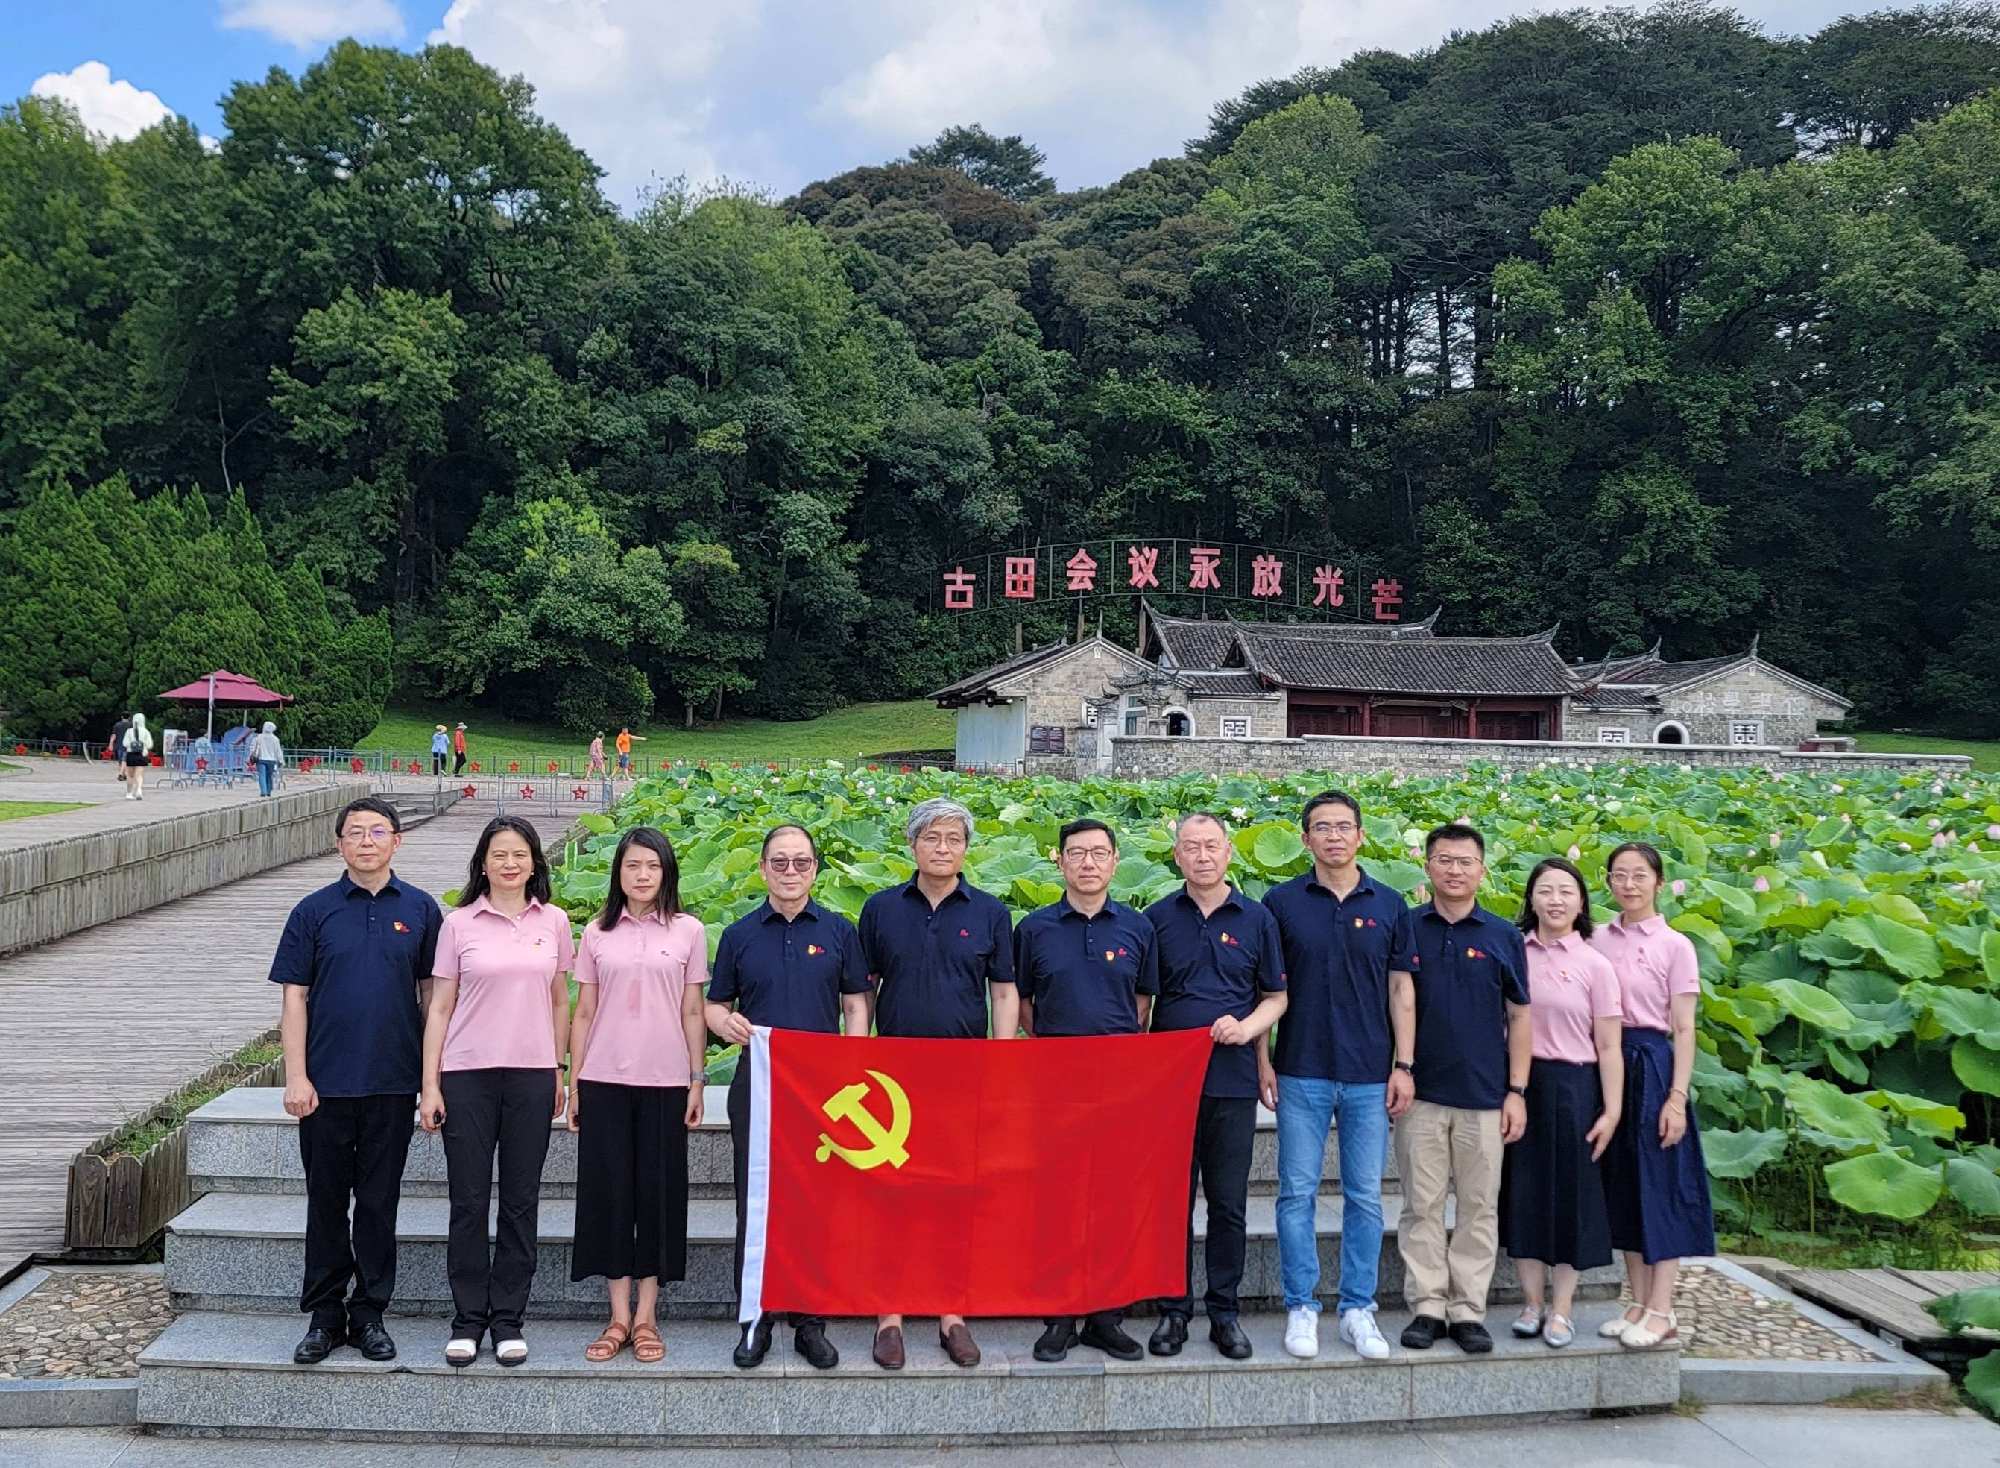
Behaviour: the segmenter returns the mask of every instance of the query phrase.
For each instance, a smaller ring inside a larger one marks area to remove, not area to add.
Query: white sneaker
[[[1296,1307],[1288,1312],[1287,1325],[1283,1343],[1287,1352],[1298,1359],[1314,1359],[1319,1353],[1318,1328],[1318,1312],[1307,1307]]]
[[[1374,1310],[1355,1306],[1341,1313],[1339,1324],[1340,1338],[1350,1344],[1362,1358],[1370,1360],[1384,1360],[1390,1355],[1390,1346],[1377,1327]]]

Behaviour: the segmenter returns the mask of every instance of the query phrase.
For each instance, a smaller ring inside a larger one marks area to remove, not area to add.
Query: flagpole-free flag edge
[[[766,1026],[755,1026],[750,1043],[739,1056],[738,1065],[749,1064],[749,1151],[747,1171],[743,1273],[740,1289],[739,1324],[750,1325],[762,1315],[763,1280],[767,1248],[771,1161],[770,1154],[770,1057],[771,1029]]]

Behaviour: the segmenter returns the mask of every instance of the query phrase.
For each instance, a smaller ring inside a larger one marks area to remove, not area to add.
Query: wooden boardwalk
[[[1802,1296],[1861,1322],[1877,1333],[1895,1337],[1912,1353],[1934,1361],[1961,1359],[1990,1350],[2000,1335],[1975,1328],[1955,1337],[1923,1308],[1928,1301],[1959,1291],[2000,1285],[2000,1273],[1983,1271],[1926,1271],[1897,1268],[1873,1269],[1795,1269],[1781,1272],[1781,1282]]]
[[[26,1254],[62,1248],[67,1168],[72,1155],[277,1024],[280,1000],[267,979],[269,961],[289,909],[306,893],[338,876],[341,862],[332,855],[279,867],[0,960],[0,1278]],[[410,828],[396,864],[397,873],[436,893],[460,885],[484,816],[453,812]],[[548,839],[561,833],[546,816],[536,824]]]

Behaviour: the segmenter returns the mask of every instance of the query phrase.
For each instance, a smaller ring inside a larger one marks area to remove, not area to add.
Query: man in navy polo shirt
[[[349,803],[336,820],[337,847],[347,869],[338,880],[302,898],[287,919],[268,977],[284,987],[280,1026],[285,1070],[284,1108],[299,1121],[299,1142],[307,1187],[304,1277],[300,1308],[310,1314],[310,1328],[294,1351],[298,1364],[317,1364],[345,1340],[377,1362],[395,1358],[395,1346],[382,1322],[396,1282],[396,1212],[421,1078],[422,990],[428,988],[443,914],[431,895],[395,877],[391,863],[400,843],[400,817],[393,806],[372,796]]]
[[[1064,897],[1025,916],[1015,930],[1015,968],[1023,1027],[1033,1036],[1083,1036],[1142,1033],[1154,998],[1159,991],[1157,941],[1151,922],[1138,911],[1108,897],[1118,860],[1116,836],[1103,821],[1085,817],[1063,826],[1059,834],[1058,863],[1066,885]],[[1073,1318],[1050,1318],[1032,1350],[1037,1361],[1061,1361],[1075,1343],[1090,1345],[1122,1360],[1141,1359],[1143,1348],[1122,1330],[1123,1309],[1093,1311],[1079,1330]]]
[[[755,1025],[866,1038],[869,1031],[867,964],[854,923],[816,903],[810,895],[818,864],[816,845],[805,829],[783,824],[766,833],[759,864],[767,892],[767,901],[723,930],[708,986],[705,1013],[709,1028],[730,1043],[748,1045]],[[747,1055],[740,1058],[728,1095],[736,1205],[735,1265],[739,1296],[742,1286],[750,1138],[750,1066]],[[838,1352],[826,1336],[824,1319],[794,1314],[795,1348],[814,1368],[826,1370],[838,1364]],[[774,1319],[767,1315],[746,1326],[733,1354],[734,1365],[746,1370],[762,1363],[772,1340]]]
[[[1415,1022],[1411,974],[1416,965],[1407,906],[1400,893],[1371,877],[1357,862],[1365,840],[1359,802],[1342,791],[1325,791],[1308,800],[1301,817],[1304,842],[1314,861],[1310,870],[1268,891],[1264,900],[1280,931],[1289,1004],[1271,1055],[1259,1047],[1259,1093],[1277,1117],[1279,1184],[1276,1218],[1287,1322],[1285,1349],[1306,1359],[1318,1353],[1319,1272],[1316,1208],[1329,1129],[1336,1121],[1343,1213],[1339,1299],[1339,1334],[1366,1359],[1385,1359],[1390,1350],[1374,1319],[1383,1226],[1381,1188],[1391,1120],[1409,1106]]]
[[[1011,916],[1000,900],[968,884],[961,875],[973,833],[973,817],[963,804],[941,797],[921,802],[907,819],[906,834],[917,870],[912,880],[873,894],[863,906],[858,929],[874,989],[877,1034],[898,1037],[984,1039],[1014,1039],[1018,1033],[1019,997],[1014,977]],[[939,1319],[939,1344],[953,1363],[965,1369],[979,1364],[981,1355],[962,1315],[946,1314]],[[900,1370],[906,1362],[901,1315],[880,1316],[872,1356],[883,1369]]]
[[[1154,1355],[1176,1356],[1185,1344],[1192,1312],[1193,1202],[1197,1179],[1207,1203],[1205,1307],[1211,1341],[1227,1359],[1249,1359],[1253,1349],[1238,1320],[1238,1291],[1245,1260],[1248,1180],[1256,1122],[1257,1084],[1256,1045],[1287,1009],[1277,924],[1265,908],[1230,885],[1227,872],[1234,852],[1226,826],[1213,813],[1197,812],[1182,817],[1175,827],[1174,858],[1185,879],[1183,889],[1149,906],[1145,914],[1158,935],[1161,994],[1152,1014],[1153,1030],[1208,1029],[1214,1042],[1198,1108],[1190,1192],[1188,1247],[1189,1286],[1180,1298],[1161,1302],[1161,1320],[1147,1344]]]
[[[1445,1332],[1468,1354],[1491,1352],[1493,1342],[1483,1323],[1497,1248],[1497,1210],[1505,1145],[1521,1137],[1526,1124],[1525,1091],[1533,1056],[1524,937],[1516,925],[1479,906],[1476,897],[1485,873],[1483,836],[1471,826],[1453,823],[1434,828],[1426,837],[1426,871],[1434,896],[1412,916],[1419,966],[1416,972],[1415,1099],[1396,1124],[1396,1150],[1405,1198],[1399,1239],[1413,1319],[1400,1336],[1404,1347],[1427,1350]],[[1456,1193],[1456,1218],[1447,1246],[1445,1213],[1447,1193]]]

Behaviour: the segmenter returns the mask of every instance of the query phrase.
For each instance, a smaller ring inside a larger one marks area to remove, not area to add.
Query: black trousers
[[[688,1187],[687,1174],[688,1131],[685,1122],[688,1088],[638,1086],[582,1080],[577,1082],[581,1102],[578,1139],[578,1181],[571,1279],[652,1277],[665,1282],[685,1279]]]
[[[452,771],[454,775],[462,773],[467,761],[467,753],[459,750],[455,755]]]
[[[440,776],[444,773],[445,763],[445,754],[434,752],[432,758],[433,776]]]
[[[537,1262],[539,1186],[550,1139],[555,1080],[553,1068],[486,1068],[442,1072],[440,1079],[446,1110],[443,1132],[449,1195],[447,1270],[455,1308],[453,1335],[478,1339],[490,1328],[496,1341],[519,1335]],[[498,1156],[499,1198],[490,1250],[488,1227],[496,1151]]]
[[[727,1095],[727,1111],[731,1135],[736,1222],[735,1233],[734,1265],[738,1301],[742,1296],[747,1210],[747,1187],[750,1140],[750,1115],[749,1058],[746,1050],[740,1058]],[[792,1312],[787,1318],[794,1327],[812,1323],[825,1323],[817,1317]]]
[[[349,1328],[380,1322],[393,1294],[396,1269],[396,1218],[403,1172],[414,1125],[414,1095],[379,1095],[359,1097],[322,1097],[314,1112],[299,1122],[299,1141],[307,1188],[305,1259],[300,1308],[311,1315],[312,1324],[339,1335]]]
[[[1183,1297],[1161,1301],[1161,1312],[1187,1318],[1192,1316],[1192,1275],[1194,1251],[1193,1204],[1197,1187],[1207,1202],[1207,1230],[1204,1251],[1207,1281],[1203,1305],[1211,1322],[1236,1319],[1239,1313],[1238,1292],[1245,1266],[1248,1181],[1255,1130],[1256,1099],[1202,1095],[1199,1105],[1191,1170],[1187,1250],[1189,1283]]]

